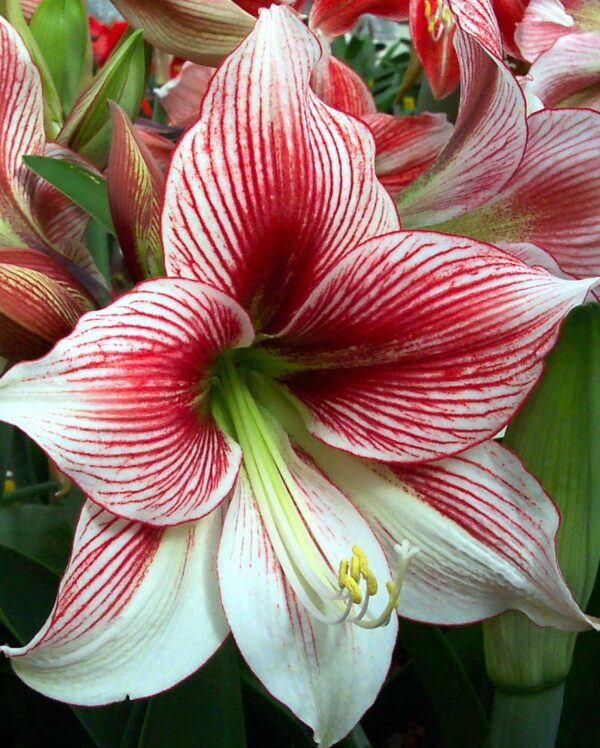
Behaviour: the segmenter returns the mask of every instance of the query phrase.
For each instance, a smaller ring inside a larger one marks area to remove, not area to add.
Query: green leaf
[[[105,64],[98,72],[77,100],[58,137],[60,143],[66,145],[90,160],[101,168],[105,166],[111,142],[112,122],[107,102],[114,101],[120,105],[130,119],[134,119],[138,114],[145,88],[146,74],[145,48],[141,31],[136,31],[122,41]]]
[[[79,91],[91,76],[92,65],[91,47],[87,15],[83,0],[42,0],[31,19],[30,29],[44,58],[61,100],[63,112],[67,114],[71,109]]]
[[[11,632],[20,644],[29,641],[42,626],[52,608],[55,599],[58,582],[58,576],[40,564],[10,548],[0,546],[0,620]]]
[[[0,507],[0,546],[11,549],[41,564],[56,574],[62,573],[68,560],[71,543],[71,531],[65,515],[59,507],[29,504],[14,506]]]
[[[404,620],[401,625],[401,641],[408,652],[415,666],[426,693],[433,705],[440,728],[443,735],[445,748],[481,748],[484,744],[488,729],[487,719],[483,707],[471,682],[465,671],[459,658],[444,635],[438,627],[415,623]]]
[[[233,643],[230,638],[211,659],[195,674],[174,688],[150,700],[137,748],[186,748],[200,744],[216,748],[243,748],[245,741],[244,717],[236,655]]]
[[[23,160],[35,173],[42,177],[103,225],[106,230],[114,235],[115,233],[108,202],[106,183],[104,178],[87,170],[80,166],[63,160],[42,156],[24,156]]]

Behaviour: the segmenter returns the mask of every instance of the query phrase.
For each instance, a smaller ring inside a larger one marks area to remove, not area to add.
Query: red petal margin
[[[393,198],[429,166],[450,137],[453,127],[444,114],[423,113],[415,116],[393,116],[385,114],[375,114],[366,116],[362,119],[368,124],[375,138],[376,150],[375,165],[377,176]]]
[[[148,148],[125,113],[115,102],[110,104],[113,126],[113,133],[107,171],[107,181],[109,204],[119,242],[127,268],[133,280],[137,282],[153,276],[164,275],[162,246],[160,236],[160,206],[163,194],[163,174]]]
[[[516,237],[497,236],[499,240],[533,243],[548,252],[564,272],[575,277],[583,278],[600,275],[600,112],[580,109],[561,109],[538,111],[528,118],[529,137],[523,162],[501,198],[490,206],[490,211],[521,219],[521,226]]]
[[[445,625],[463,624],[496,615],[508,609],[520,609],[540,626],[551,626],[565,630],[582,630],[598,625],[582,614],[562,576],[555,551],[556,534],[559,523],[559,512],[539,483],[510,452],[494,442],[487,442],[455,457],[431,464],[379,471],[380,486],[374,483],[368,499],[355,492],[359,507],[366,515],[392,560],[395,555],[393,545],[406,537],[421,549],[412,559],[402,591],[400,613],[407,618]],[[386,478],[398,488],[396,492],[383,484]]]
[[[329,37],[339,36],[351,30],[358,20],[360,16],[367,13],[377,15],[391,20],[402,21],[408,19],[410,0],[354,0],[350,2],[340,2],[340,0],[314,0],[309,19],[310,27],[318,30]]]
[[[211,417],[206,396],[212,364],[221,350],[251,343],[254,334],[246,314],[230,299],[194,281],[162,279],[144,283],[105,309],[85,315],[69,337],[60,341],[45,358],[13,367],[0,381],[0,418],[19,426],[44,448],[62,471],[78,483],[89,498],[117,515],[159,526],[172,525],[200,518],[216,508],[233,486],[242,456],[239,447],[222,432]]]
[[[233,0],[142,0],[115,0],[114,4],[133,27],[143,29],[145,38],[151,45],[187,60],[207,65],[216,65],[242,41],[252,30],[254,23],[254,17],[247,13]]]
[[[314,70],[311,80],[312,89],[322,101],[329,106],[357,117],[375,113],[377,109],[374,99],[368,87],[361,77],[345,64],[327,53]]]
[[[541,374],[544,356],[554,343],[561,321],[572,307],[582,302],[593,282],[561,280],[542,270],[531,268],[494,247],[458,237],[426,232],[399,232],[367,242],[346,258],[324,279],[273,344],[290,359],[306,366],[308,371],[288,376],[285,383],[304,407],[300,409],[311,433],[324,442],[359,456],[393,462],[417,462],[454,454],[497,433],[518,408]]]
[[[511,71],[498,59],[489,55],[477,41],[463,33],[457,33],[455,41],[461,68],[461,96],[459,113],[453,134],[431,167],[402,194],[398,202],[404,225],[411,227],[432,226],[467,212],[487,202],[498,194],[516,171],[523,157],[527,138],[526,112],[523,94]]]
[[[275,6],[262,12],[251,36],[228,58],[214,76],[203,102],[200,119],[182,140],[173,157],[167,180],[162,228],[167,274],[199,279],[229,294],[248,310],[258,326],[264,329],[284,304],[292,309],[335,264],[362,240],[400,227],[395,206],[375,176],[373,138],[365,125],[323,105],[309,88],[310,75],[321,53],[320,45],[294,12],[284,7]]]
[[[502,47],[500,31],[493,5],[493,0],[448,0],[448,3],[457,22],[462,31],[480,43],[489,53],[498,58],[502,58]]]
[[[35,689],[55,699],[82,705],[96,705],[153,695],[174,685],[200,667],[222,642],[228,630],[220,604],[216,575],[216,550],[221,527],[220,512],[200,522],[176,528],[161,529],[121,520],[87,501],[84,507],[76,530],[72,555],[59,589],[55,606],[44,626],[29,644],[20,648],[3,647],[19,677]]]

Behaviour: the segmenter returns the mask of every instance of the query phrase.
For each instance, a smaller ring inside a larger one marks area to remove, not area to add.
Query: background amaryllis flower
[[[454,0],[453,5],[458,26],[455,38],[462,76],[460,109],[453,134],[432,165],[397,198],[405,225],[414,228],[429,228],[467,235],[502,247],[533,265],[542,265],[555,273],[575,277],[590,277],[600,272],[600,152],[597,146],[600,136],[600,113],[579,109],[541,110],[527,117],[525,101],[516,79],[498,56],[500,41],[495,26],[482,23],[475,26]]]
[[[317,740],[328,746],[343,736],[372,702],[387,673],[397,628],[395,610],[403,581],[411,607],[400,609],[411,617],[461,623],[517,606],[539,623],[577,630],[591,625],[574,602],[558,570],[553,544],[558,518],[552,502],[510,453],[483,442],[507,421],[537,381],[564,314],[584,298],[592,281],[566,281],[524,264],[490,245],[430,232],[401,232],[395,207],[373,172],[373,139],[364,124],[324,105],[309,89],[310,75],[320,55],[320,45],[292,11],[275,6],[261,15],[252,35],[220,66],[204,98],[200,120],[184,137],[173,157],[167,179],[162,227],[167,277],[145,282],[104,310],[90,313],[44,359],[16,366],[0,380],[0,416],[26,431],[89,496],[77,529],[72,557],[47,624],[25,648],[4,648],[21,678],[45,694],[78,704],[96,704],[157,693],[185,677],[206,661],[231,629],[241,651],[266,688],[314,729]]]

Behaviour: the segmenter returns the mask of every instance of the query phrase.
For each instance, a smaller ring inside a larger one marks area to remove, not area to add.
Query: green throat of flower
[[[263,387],[280,388],[266,372],[281,371],[281,364],[258,351],[244,350],[222,354],[216,367],[211,394],[211,407],[216,420],[240,444],[243,454],[242,479],[247,479],[268,535],[284,572],[307,609],[319,620],[332,624],[348,622],[363,628],[375,628],[388,624],[399,603],[401,586],[411,558],[417,551],[407,541],[396,547],[398,558],[396,574],[385,586],[388,601],[382,606],[381,589],[364,551],[357,545],[353,545],[350,558],[328,559],[310,529],[308,497],[294,472],[291,457],[293,449],[272,408],[265,408],[252,383],[260,379]]]

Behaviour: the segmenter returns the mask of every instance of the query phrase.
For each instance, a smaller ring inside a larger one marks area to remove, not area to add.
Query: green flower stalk
[[[600,555],[600,464],[597,457],[600,450],[600,310],[595,303],[574,309],[565,323],[559,343],[548,359],[544,376],[524,407],[508,428],[504,444],[521,457],[526,467],[540,480],[559,508],[562,520],[557,539],[558,556],[567,582],[579,604],[585,606],[592,593]],[[537,628],[517,612],[510,612],[483,624],[488,675],[497,687],[489,746],[553,746],[560,716],[563,686],[571,666],[576,634]]]

